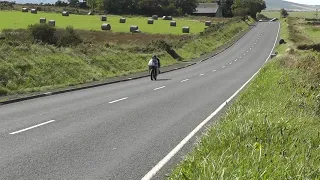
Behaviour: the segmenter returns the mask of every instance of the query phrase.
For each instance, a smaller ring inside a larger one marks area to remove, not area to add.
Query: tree
[[[287,18],[285,17],[289,16],[288,12],[284,9],[283,8],[280,10],[280,14],[281,18]]]
[[[256,16],[258,12],[260,12],[266,8],[266,5],[264,0],[235,0],[232,6],[233,12],[243,12],[245,10],[249,16],[250,15],[252,18],[256,19]]]

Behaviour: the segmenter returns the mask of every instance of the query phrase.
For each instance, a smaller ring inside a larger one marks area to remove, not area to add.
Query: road
[[[263,65],[273,48],[279,29],[279,22],[270,22],[260,23],[239,41],[227,50],[211,59],[183,69],[158,75],[159,81],[150,81],[150,77],[78,91],[61,94],[0,106],[0,180],[15,179],[69,179],[141,179],[197,126],[234,93]],[[164,166],[154,179],[163,178],[165,173],[169,173],[169,168],[180,160],[180,157],[174,157],[170,165]]]

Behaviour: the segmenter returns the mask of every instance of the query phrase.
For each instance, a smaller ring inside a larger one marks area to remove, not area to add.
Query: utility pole
[[[316,14],[315,15],[317,20],[318,18],[318,9],[316,9]]]

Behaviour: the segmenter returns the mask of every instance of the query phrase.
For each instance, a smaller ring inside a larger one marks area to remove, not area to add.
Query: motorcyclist
[[[148,63],[149,69],[149,73],[150,73],[152,69],[154,72],[158,72],[159,66],[159,62],[160,62],[158,58],[157,59],[156,55],[153,55],[151,59],[150,59]],[[151,80],[153,80],[152,77],[151,75]]]

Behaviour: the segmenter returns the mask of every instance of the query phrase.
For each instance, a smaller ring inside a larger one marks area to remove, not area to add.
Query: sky
[[[287,1],[301,4],[316,5],[320,5],[320,0],[285,0]]]

